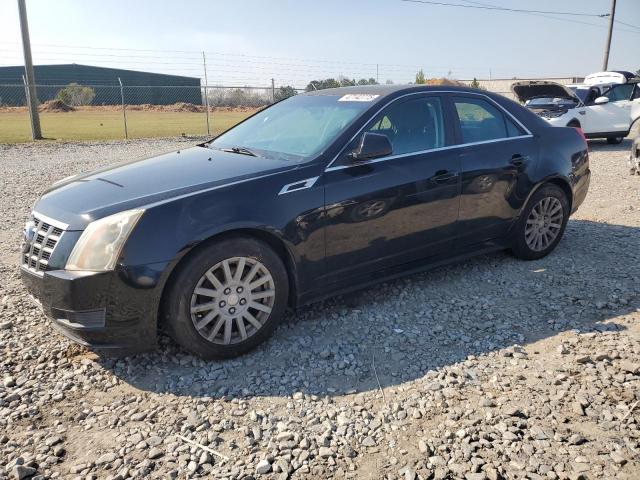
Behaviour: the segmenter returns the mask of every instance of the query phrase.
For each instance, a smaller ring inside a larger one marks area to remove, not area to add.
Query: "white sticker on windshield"
[[[347,94],[343,96],[337,101],[345,102],[349,101],[354,102],[369,102],[379,97],[379,95],[373,94]]]

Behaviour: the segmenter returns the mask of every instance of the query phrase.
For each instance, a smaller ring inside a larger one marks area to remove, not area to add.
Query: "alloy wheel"
[[[538,252],[545,250],[553,243],[558,236],[561,230],[564,218],[563,208],[560,200],[554,197],[545,197],[538,202],[532,209],[526,222],[525,233],[525,240],[528,247],[532,250]]]
[[[269,270],[260,262],[254,258],[242,257],[233,257],[221,261],[208,270],[197,283],[191,297],[190,312],[192,322],[198,333],[209,342],[226,345],[242,342],[259,331],[270,316],[275,300],[275,283]]]

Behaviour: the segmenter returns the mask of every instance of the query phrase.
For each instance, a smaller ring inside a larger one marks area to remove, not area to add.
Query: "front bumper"
[[[25,268],[21,268],[22,279],[28,291],[40,305],[45,315],[51,319],[54,328],[75,342],[97,351],[118,354],[127,354],[148,350],[156,346],[157,317],[159,298],[158,289],[138,285],[131,281],[130,271],[126,270],[107,272],[73,272],[62,270],[47,271],[42,275],[35,274]]]

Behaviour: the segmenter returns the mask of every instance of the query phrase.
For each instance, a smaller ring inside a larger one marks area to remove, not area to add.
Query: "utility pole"
[[[275,103],[275,81],[273,77],[271,80],[271,99],[272,103]]]
[[[207,91],[208,83],[206,60],[205,52],[202,51],[203,60],[204,76],[205,81],[204,92],[206,114],[207,134],[211,136],[210,118],[210,114],[208,94],[208,89]]]
[[[28,26],[25,0],[18,0],[18,5],[24,57],[25,67],[25,75],[28,94],[26,98],[30,114],[30,119],[32,135],[33,140],[42,139],[41,129],[38,112],[38,104],[36,92],[35,81]]]
[[[121,103],[123,115],[123,123],[124,127],[125,139],[128,139],[128,128],[127,124],[126,107],[124,93],[123,84],[120,77],[118,77],[118,81],[120,86],[121,99]]]
[[[379,83],[379,64],[376,64],[376,83],[380,84]]]
[[[609,17],[609,25],[607,39],[604,56],[603,65],[603,71],[607,71],[608,67],[609,56],[613,29],[615,13],[616,4],[616,0],[612,0],[610,16]]]

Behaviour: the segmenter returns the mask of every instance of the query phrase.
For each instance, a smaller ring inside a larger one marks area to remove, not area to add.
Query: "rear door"
[[[528,130],[490,98],[482,95],[465,94],[452,96],[453,110],[457,118],[457,133],[460,146],[458,150],[461,163],[462,178],[458,230],[461,246],[482,243],[505,235],[530,190],[527,172],[537,159],[538,151],[536,141]]]
[[[326,259],[329,284],[336,284],[354,277],[368,276],[375,272],[420,258],[436,255],[450,248],[458,213],[460,185],[460,160],[456,151],[448,148],[453,141],[450,118],[445,121],[444,102],[440,96],[431,94],[412,94],[397,99],[377,114],[326,171],[324,176],[326,211]],[[393,148],[391,155],[373,160],[356,163],[348,156],[366,131],[387,135]]]

